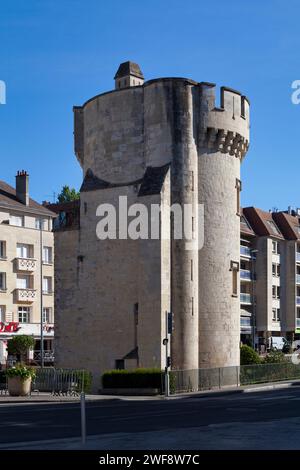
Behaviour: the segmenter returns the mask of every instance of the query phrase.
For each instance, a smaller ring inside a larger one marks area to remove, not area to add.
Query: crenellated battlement
[[[211,151],[220,151],[223,153],[228,153],[242,159],[248,150],[249,144],[249,130],[250,126],[249,113],[249,102],[248,98],[237,91],[227,87],[222,86],[220,89],[220,107],[216,106],[216,85],[211,83],[201,82],[199,85],[201,90],[200,109],[200,120],[199,143],[200,147],[207,147]]]

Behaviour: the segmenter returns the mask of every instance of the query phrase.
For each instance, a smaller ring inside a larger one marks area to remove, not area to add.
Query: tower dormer
[[[119,89],[136,86],[143,85],[144,81],[144,77],[139,65],[130,61],[128,61],[121,64],[120,65],[114,78],[115,80],[115,89]]]

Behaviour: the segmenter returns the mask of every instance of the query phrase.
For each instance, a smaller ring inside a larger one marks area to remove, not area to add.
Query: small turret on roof
[[[121,63],[118,69],[114,78],[115,80],[115,88],[120,89],[135,86],[143,85],[144,81],[144,76],[138,64],[130,61],[126,61],[128,62]]]

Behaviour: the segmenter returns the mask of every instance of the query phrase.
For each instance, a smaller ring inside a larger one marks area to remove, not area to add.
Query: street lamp
[[[43,340],[44,342],[43,320],[43,232],[42,234],[43,226],[43,219],[41,218],[39,219],[40,229],[40,353],[41,357],[40,364],[42,369],[44,366],[44,345]]]

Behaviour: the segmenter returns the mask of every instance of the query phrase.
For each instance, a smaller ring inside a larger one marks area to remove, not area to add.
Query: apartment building
[[[40,362],[41,336],[41,315],[43,320],[44,357],[45,363],[53,363],[54,313],[53,277],[54,273],[54,248],[52,228],[52,222],[55,215],[45,207],[32,200],[29,196],[29,175],[23,171],[16,175],[16,187],[14,188],[0,180],[0,364],[4,364],[7,359],[7,340],[15,335],[25,334],[34,336],[36,342],[31,357],[34,361]]]
[[[240,319],[241,331],[241,342],[253,344],[258,348],[270,346],[270,338],[277,336],[283,336],[292,341],[300,338],[300,213],[290,211],[268,212],[252,207],[242,209],[241,222],[240,273],[240,295],[241,315]]]
[[[274,212],[273,217],[285,238],[285,242],[283,247],[282,282],[283,287],[282,292],[282,306],[285,313],[284,317],[286,334],[287,338],[292,341],[300,339],[300,209],[294,211],[290,209],[286,212]]]
[[[240,226],[241,230],[240,251],[240,303],[241,307],[240,316],[241,340],[243,343],[252,344],[254,336],[254,315],[255,311],[254,304],[255,300],[254,291],[255,269],[256,252],[252,245],[255,238],[255,234],[241,209]]]
[[[242,211],[256,235],[252,243],[252,253],[255,249],[255,274],[253,294],[253,304],[255,308],[254,325],[256,333],[256,345],[259,346],[263,345],[268,346],[268,337],[284,335],[285,327],[281,309],[281,269],[282,255],[285,239],[273,218],[273,214],[253,207],[248,207]]]

